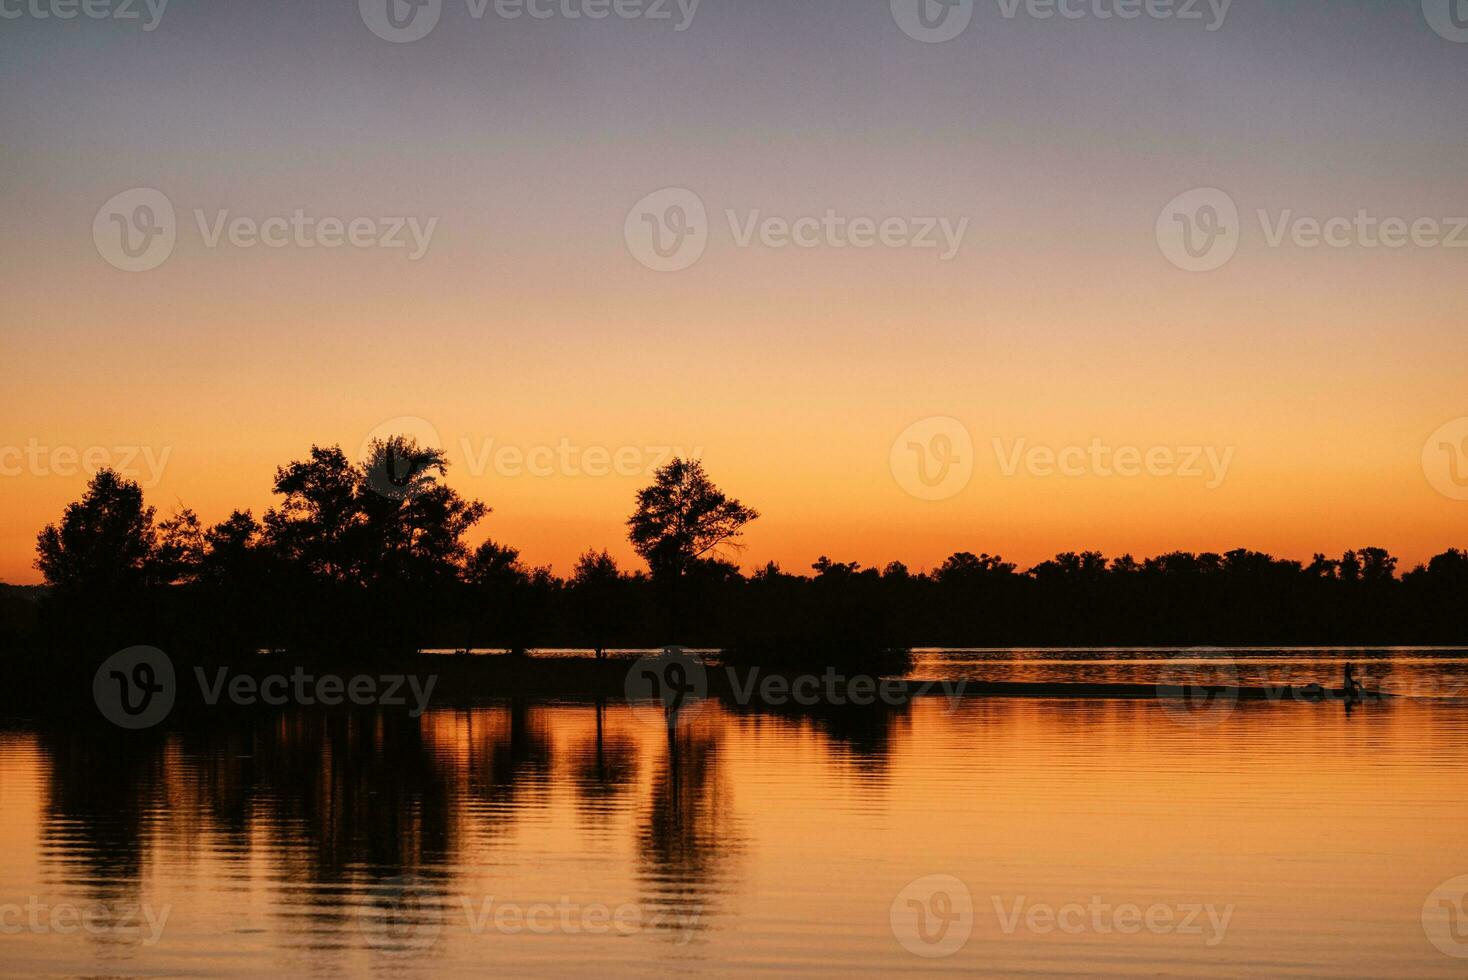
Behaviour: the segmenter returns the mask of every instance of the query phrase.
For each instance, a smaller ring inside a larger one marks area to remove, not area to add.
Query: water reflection
[[[718,893],[742,844],[734,815],[732,793],[721,767],[720,727],[705,714],[684,722],[673,721],[667,729],[664,752],[655,764],[650,787],[641,811],[638,836],[638,876],[645,906],[652,910],[657,929],[672,933],[678,942],[689,942],[689,933],[708,928],[709,897]]]
[[[49,885],[74,891],[84,902],[135,905],[140,901],[139,885],[148,855],[146,843],[168,811],[165,772],[166,740],[139,736],[143,751],[131,751],[119,741],[99,738],[93,733],[64,730],[44,732],[38,739],[45,771],[39,851]]]
[[[745,722],[758,728],[771,723],[778,729],[791,729],[808,734],[829,748],[837,762],[850,768],[867,780],[880,780],[885,775],[894,741],[908,730],[911,722],[912,702],[886,703],[875,701],[870,704],[792,706],[785,710],[770,707],[741,709],[725,704],[725,709],[735,713]],[[946,709],[952,709],[954,702],[944,702]]]
[[[926,679],[961,679],[1055,683],[1126,683],[1155,684],[1180,668],[1195,666],[1224,666],[1233,683],[1249,686],[1320,685],[1339,688],[1345,666],[1354,663],[1369,688],[1391,691],[1403,697],[1436,698],[1468,697],[1468,658],[1462,648],[1187,648],[1091,649],[1044,648],[1036,649],[932,649],[915,651],[915,663],[910,676]]]
[[[553,748],[542,710],[522,698],[516,698],[499,711],[467,711],[458,713],[465,723],[464,734],[467,741],[467,764],[463,773],[467,797],[489,806],[478,811],[482,815],[512,815],[523,794],[537,794],[543,798],[547,781],[552,771]]]
[[[227,886],[247,890],[262,861],[268,869],[270,930],[287,945],[329,951],[352,945],[361,922],[355,906],[426,904],[453,925],[461,874],[481,849],[543,823],[565,792],[582,835],[603,841],[623,833],[636,855],[635,879],[649,928],[683,942],[710,922],[710,899],[734,873],[741,844],[730,781],[721,770],[721,717],[664,731],[644,725],[623,705],[545,706],[518,699],[489,707],[431,712],[417,720],[395,713],[298,711],[236,717],[211,727],[141,733],[45,728],[34,735],[46,789],[39,803],[39,854],[49,885],[60,890],[78,884],[93,902],[139,901],[145,882],[161,870],[184,872],[203,864]],[[558,734],[551,718],[569,722]]]
[[[569,774],[576,791],[576,803],[585,829],[593,833],[604,825],[607,817],[621,809],[627,796],[632,792],[638,773],[638,745],[632,738],[620,731],[608,731],[606,699],[599,699],[594,702],[595,733],[577,740],[569,752]]]
[[[28,724],[0,734],[1,899],[173,906],[164,941],[152,947],[131,936],[0,936],[0,964],[17,973],[162,973],[375,972],[406,976],[499,969],[515,975],[634,973],[646,968],[715,971],[728,962],[763,968],[899,972],[921,966],[893,938],[886,918],[894,894],[919,876],[942,873],[967,881],[979,909],[1022,895],[1049,902],[1195,900],[1238,906],[1228,943],[1201,949],[1150,938],[1008,934],[991,921],[949,966],[969,972],[1235,973],[1267,961],[1292,974],[1451,975],[1421,934],[1420,905],[1438,883],[1468,870],[1461,830],[1468,808],[1468,708],[1456,703],[1241,703],[1206,729],[1183,723],[1153,701],[933,699],[914,704],[775,713],[710,702],[668,728],[617,702],[506,702],[423,715],[316,710],[213,718],[212,724],[139,733]],[[504,906],[634,909],[638,929],[607,936],[555,926],[550,934],[496,927],[491,912]]]

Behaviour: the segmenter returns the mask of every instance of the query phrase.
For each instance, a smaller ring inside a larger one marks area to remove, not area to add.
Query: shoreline
[[[391,709],[391,701],[371,704],[342,697],[352,679],[399,680],[394,690],[415,693],[407,702],[427,710],[470,707],[489,702],[524,699],[573,702],[656,703],[657,693],[631,685],[631,668],[640,658],[622,654],[599,660],[581,658],[420,654],[381,660],[302,662],[297,658],[263,656],[242,662],[176,663],[173,713],[183,718],[211,712],[248,713],[298,707]],[[1341,690],[1312,685],[1233,686],[1168,678],[1171,683],[1014,681],[882,677],[851,668],[747,667],[714,665],[686,689],[692,698],[713,700],[740,709],[815,714],[873,708],[903,708],[925,699],[976,700],[1154,701],[1200,705],[1238,701],[1365,704],[1401,701],[1408,696],[1380,691],[1350,702]],[[0,668],[0,712],[7,714],[101,720],[94,697],[95,671],[34,657],[11,660]],[[323,679],[334,679],[335,701],[321,696]],[[273,701],[260,694],[275,691],[308,691]],[[247,696],[235,695],[236,684]]]

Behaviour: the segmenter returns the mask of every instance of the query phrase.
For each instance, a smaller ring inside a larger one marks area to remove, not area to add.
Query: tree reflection
[[[734,819],[731,796],[722,774],[720,735],[725,718],[703,712],[686,721],[669,724],[665,753],[655,769],[638,831],[639,875],[644,893],[644,903],[657,931],[680,943],[689,941],[694,933],[707,928],[707,912],[729,871],[730,858],[744,848]]]
[[[591,738],[584,739],[573,747],[570,774],[575,788],[578,810],[583,820],[593,826],[604,825],[632,789],[638,773],[638,747],[635,741],[620,731],[608,731],[605,699],[598,699],[594,704],[595,732]]]
[[[147,843],[161,821],[168,819],[162,774],[165,739],[150,732],[126,738],[102,737],[94,730],[68,728],[41,732],[38,745],[49,762],[41,824],[42,860],[58,880],[81,883],[92,902],[137,901],[148,855]]]

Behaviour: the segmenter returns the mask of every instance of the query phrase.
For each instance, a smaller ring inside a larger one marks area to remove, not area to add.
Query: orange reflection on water
[[[64,933],[26,927],[0,938],[6,971],[226,973],[240,975],[287,970],[371,970],[423,975],[494,968],[514,974],[643,973],[649,965],[716,973],[737,969],[898,972],[939,967],[966,972],[1457,975],[1462,964],[1427,941],[1422,906],[1440,882],[1467,872],[1468,707],[1410,701],[1345,710],[1338,704],[1242,703],[1216,716],[1185,717],[1155,701],[933,699],[911,706],[775,716],[704,703],[672,732],[622,703],[502,703],[423,716],[302,712],[221,719],[211,726],[134,735],[33,725],[10,728],[0,741],[0,824],[5,834],[0,906],[168,909],[156,943],[146,928]],[[909,953],[891,926],[892,901],[910,882],[932,874],[959,878],[973,897],[967,938],[952,956],[928,960]],[[1121,931],[1114,908],[1170,909],[1172,926]],[[1194,908],[1197,932],[1179,925]]]

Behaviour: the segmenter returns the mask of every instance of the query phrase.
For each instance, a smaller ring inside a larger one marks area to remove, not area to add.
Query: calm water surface
[[[8,975],[378,974],[409,977],[492,972],[513,976],[774,973],[1141,974],[1327,976],[1464,976],[1468,964],[1431,943],[1422,914],[1435,888],[1468,871],[1468,700],[1427,696],[1363,705],[1250,702],[1194,713],[1154,701],[926,699],[905,710],[870,708],[791,717],[705,703],[669,736],[653,712],[624,704],[509,702],[425,714],[301,711],[221,718],[213,725],[130,734],[15,721],[0,732],[0,964]],[[1176,661],[1169,655],[1090,651],[924,652],[928,676],[1146,680]],[[1468,671],[1468,659],[1451,651],[1234,653],[1233,663],[1335,679],[1346,659],[1392,667],[1383,684],[1443,685]],[[77,928],[70,916],[128,916],[110,928]],[[917,939],[903,917],[914,894],[926,919]],[[954,878],[972,897],[967,918],[954,906]],[[1152,927],[1114,912],[1128,906],[1153,914]]]

